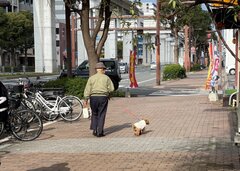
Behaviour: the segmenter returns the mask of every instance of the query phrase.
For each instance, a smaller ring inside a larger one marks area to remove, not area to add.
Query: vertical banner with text
[[[210,89],[211,82],[212,78],[212,74],[211,74],[213,67],[213,55],[212,42],[209,42],[209,60],[210,64],[209,62],[208,74],[206,82],[205,87],[206,90]]]
[[[136,53],[131,51],[130,52],[130,63],[129,61],[130,67],[129,72],[130,86],[131,88],[135,88],[138,87],[138,86],[135,75],[135,67]]]

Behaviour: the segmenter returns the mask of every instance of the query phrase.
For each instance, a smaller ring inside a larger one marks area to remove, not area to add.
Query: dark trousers
[[[95,130],[100,134],[103,133],[104,126],[107,109],[108,103],[108,97],[106,96],[91,96],[90,99],[90,105],[92,112],[91,122],[90,129]]]

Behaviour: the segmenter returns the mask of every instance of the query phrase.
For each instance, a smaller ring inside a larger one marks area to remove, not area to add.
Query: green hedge
[[[163,73],[163,78],[164,82],[166,80],[176,79],[179,78],[183,79],[181,78],[186,78],[186,72],[185,67],[184,69],[181,65],[177,64],[168,64],[170,65],[166,65],[164,68]]]
[[[194,64],[191,68],[190,70],[193,71],[200,71],[201,69],[201,65],[199,64]]]
[[[73,95],[79,97],[81,99],[83,96],[85,86],[87,82],[87,79],[78,77],[74,77],[76,78],[63,78],[55,80],[49,81],[48,82],[44,84],[44,88],[63,88],[65,90],[65,94],[69,95]]]
[[[69,95],[73,95],[79,97],[81,99],[82,99],[84,95],[84,91],[87,81],[87,79],[85,78],[75,77],[73,78],[63,78],[55,80],[49,81],[46,83],[45,83],[43,87],[46,88],[63,88],[65,90],[65,94]],[[115,91],[112,93],[111,94],[112,97],[124,97],[125,95],[125,93],[121,91],[117,90],[119,91]]]
[[[225,95],[230,95],[236,92],[238,90],[234,89],[226,89],[225,91]]]

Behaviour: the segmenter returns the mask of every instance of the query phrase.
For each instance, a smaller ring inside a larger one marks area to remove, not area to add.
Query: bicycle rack
[[[237,111],[237,123],[238,121],[237,126],[237,132],[235,133],[234,140],[235,145],[240,146],[240,109],[238,106]],[[231,102],[233,95],[237,94],[239,92],[237,91],[233,93],[232,93],[229,98],[229,105],[231,106]],[[235,107],[235,105],[237,102],[237,100],[233,99],[233,104],[232,106]]]
[[[229,98],[229,103],[228,103],[230,107],[231,105],[232,97],[239,92],[237,91],[233,93],[232,93]],[[234,99],[233,98],[233,103],[232,105],[234,108],[237,101]]]

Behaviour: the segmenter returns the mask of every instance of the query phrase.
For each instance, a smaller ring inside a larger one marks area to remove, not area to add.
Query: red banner
[[[129,72],[130,86],[131,88],[135,88],[138,87],[138,86],[135,75],[135,67],[136,53],[131,51],[130,52],[130,59],[129,66],[130,64]]]

